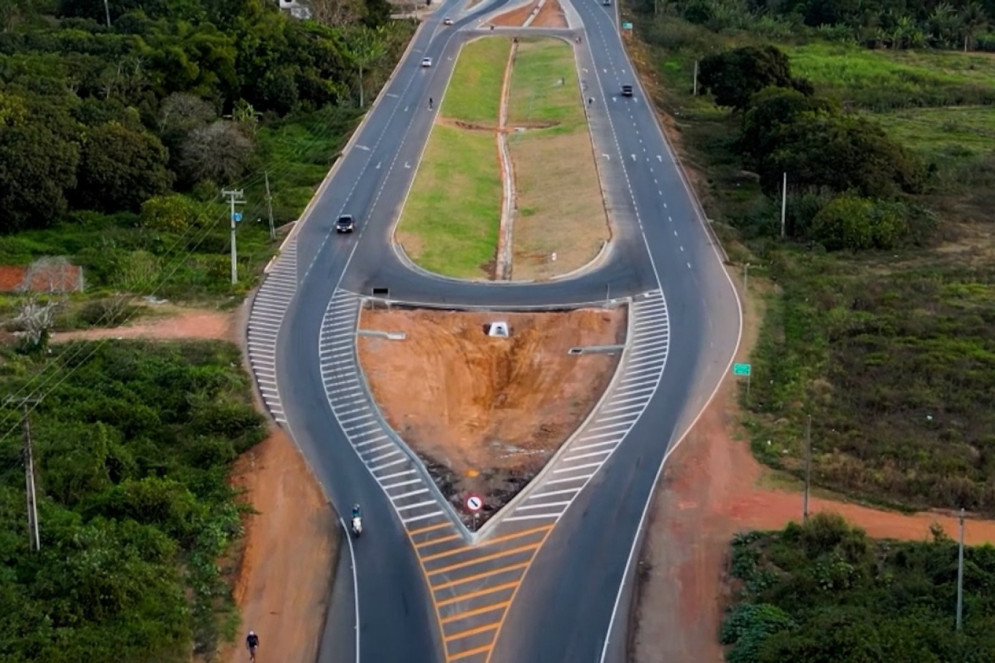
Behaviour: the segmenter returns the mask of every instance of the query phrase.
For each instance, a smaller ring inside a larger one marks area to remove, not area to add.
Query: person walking
[[[252,630],[250,630],[246,638],[246,645],[250,655],[250,661],[254,663],[256,659],[256,652],[259,647],[259,636]]]

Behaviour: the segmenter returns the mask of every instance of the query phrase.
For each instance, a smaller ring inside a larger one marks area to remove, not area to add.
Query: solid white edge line
[[[356,567],[356,559],[352,540],[352,536],[343,518],[340,515],[340,522],[347,540],[350,553],[351,566],[354,588],[354,622],[356,658],[356,663],[360,663],[360,634],[359,621],[360,623],[358,581]]]

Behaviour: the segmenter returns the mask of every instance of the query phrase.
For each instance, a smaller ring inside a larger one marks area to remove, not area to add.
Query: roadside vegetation
[[[0,449],[0,554],[4,559],[0,582],[0,661],[189,661],[191,653],[211,653],[221,637],[231,637],[237,624],[226,580],[220,573],[218,559],[241,533],[239,507],[226,476],[235,456],[258,442],[265,433],[262,418],[253,409],[238,350],[229,344],[213,342],[167,343],[116,342],[59,344],[46,353],[24,354],[0,347],[0,392],[13,396],[44,395],[29,417],[37,485],[41,551],[29,552],[26,522],[24,471],[21,460],[21,408],[5,406],[0,415],[5,437]],[[44,378],[45,392],[38,394],[38,379]]]
[[[855,13],[841,3],[803,2],[774,5],[688,0],[635,6],[639,62],[656,80],[655,101],[669,114],[707,210],[740,272],[747,262],[753,294],[770,298],[756,354],[746,418],[755,455],[769,465],[802,475],[806,423],[811,415],[813,483],[868,501],[905,508],[963,508],[995,515],[995,419],[990,406],[995,388],[995,246],[992,239],[995,204],[995,63],[989,26],[995,24],[995,8],[975,3],[928,5],[886,11],[871,4]],[[781,181],[788,176],[785,238],[780,236]],[[694,61],[699,60],[699,97],[692,97]]]
[[[327,25],[293,20],[264,0],[240,0],[234,4],[206,0],[184,3],[110,2],[110,28],[105,25],[104,2],[11,1],[0,14],[0,172],[0,264],[21,265],[46,256],[63,256],[83,267],[88,292],[150,294],[186,300],[222,298],[247,292],[277,245],[269,232],[266,180],[268,175],[275,227],[297,219],[360,115],[359,100],[382,84],[412,31],[410,22],[388,22],[389,6],[377,0],[346,3]],[[221,193],[222,187],[244,191],[238,235],[240,284],[229,284],[229,212]]]
[[[432,130],[397,226],[397,239],[409,257],[427,270],[457,278],[492,278],[500,224],[502,183],[495,136],[503,79],[511,43],[507,38],[483,38],[466,44],[461,51],[435,125]]]
[[[379,0],[313,1],[317,21],[296,21],[265,0],[171,2],[14,0],[0,3],[0,269],[46,260],[83,267],[85,292],[1,295],[0,391],[16,399],[0,411],[0,662],[116,661],[133,662],[211,660],[237,627],[226,557],[241,534],[239,499],[227,480],[234,458],[260,440],[266,430],[252,403],[238,348],[222,343],[75,342],[47,345],[51,330],[117,326],[154,307],[143,306],[140,297],[234,306],[253,285],[282,238],[269,235],[269,203],[275,228],[297,219],[413,32],[413,22],[389,22],[389,5]],[[40,553],[28,550],[19,398],[29,398],[41,540]],[[239,284],[229,284],[229,212],[221,188],[243,190],[242,221],[238,226]]]
[[[508,100],[508,143],[514,169],[517,207],[513,229],[512,279],[541,279],[578,269],[591,261],[610,236],[572,47],[558,39],[520,39],[516,47]]]
[[[801,524],[789,524],[783,531],[742,533],[733,541],[731,569],[737,594],[721,630],[722,643],[730,646],[725,659],[730,663],[780,663],[786,661],[989,661],[995,659],[995,600],[988,588],[995,579],[995,548],[989,545],[965,549],[963,631],[954,631],[958,544],[937,528],[931,541],[914,542],[876,541],[835,514],[819,514]]]

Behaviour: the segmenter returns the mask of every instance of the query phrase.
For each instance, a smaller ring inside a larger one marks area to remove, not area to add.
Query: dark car
[[[342,215],[338,217],[335,226],[337,233],[349,233],[353,232],[355,225],[354,218],[350,215]]]
[[[622,96],[627,97],[633,97],[633,86],[627,84],[622,86]]]

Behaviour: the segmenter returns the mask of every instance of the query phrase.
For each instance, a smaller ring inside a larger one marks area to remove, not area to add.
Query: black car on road
[[[353,232],[355,225],[354,218],[350,215],[340,215],[337,220],[335,226],[337,233],[349,233]]]

